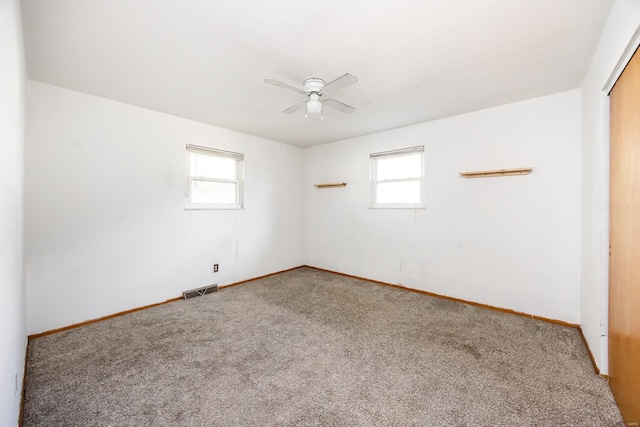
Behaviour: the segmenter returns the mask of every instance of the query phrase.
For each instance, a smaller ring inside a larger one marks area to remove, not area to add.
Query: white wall
[[[25,318],[23,244],[24,240],[23,223],[23,196],[24,180],[23,176],[25,79],[24,55],[19,0],[0,0],[0,426],[14,426],[18,424],[19,409],[27,341]]]
[[[580,91],[575,90],[545,97],[306,149],[304,155],[305,227],[306,264],[404,286],[579,324],[580,215]],[[369,153],[425,144],[427,203],[426,210],[369,210]],[[468,179],[459,176],[459,172],[519,167],[533,166],[533,173],[526,176]],[[313,183],[348,182],[345,188],[318,190]],[[398,261],[404,261],[404,272],[397,269]]]
[[[30,334],[177,296],[182,290],[214,282],[223,284],[299,265],[303,259],[300,162],[304,156],[304,233],[307,264],[572,322],[580,322],[600,370],[607,373],[608,167],[608,103],[602,90],[640,24],[640,3],[636,0],[617,0],[583,83],[581,97],[574,91],[308,149],[304,151],[269,141],[37,83],[30,83],[27,159],[27,216]],[[21,290],[21,179],[22,100],[19,88],[24,80],[18,1],[1,0],[1,120],[11,123],[2,127],[0,223],[3,235],[2,286],[9,286],[8,298],[0,300],[3,323],[17,326],[3,331],[19,343],[2,347],[2,375],[13,375],[19,353],[23,351]],[[247,208],[242,211],[183,211],[183,146],[187,143],[209,145],[247,153]],[[419,144],[427,146],[428,208],[421,211],[368,210],[368,153]],[[465,180],[457,177],[459,171],[533,165],[534,174],[524,177]],[[347,180],[349,184],[345,189],[317,190],[311,184]],[[217,276],[210,271],[213,261],[222,264]],[[396,270],[399,260],[405,261],[405,272]]]
[[[28,332],[36,333],[176,297],[184,290],[215,283],[222,285],[298,266],[303,262],[302,220],[301,149],[251,136],[36,82],[28,82],[26,152],[26,232],[28,284]],[[245,210],[184,210],[186,144],[195,144],[245,153]],[[212,273],[213,263],[221,265],[219,273]]]
[[[582,330],[597,363],[602,373],[607,373],[608,295],[608,239],[609,177],[609,109],[607,92],[603,90],[635,33],[640,27],[640,2],[636,0],[618,0],[614,5],[582,85],[582,245],[581,296]]]

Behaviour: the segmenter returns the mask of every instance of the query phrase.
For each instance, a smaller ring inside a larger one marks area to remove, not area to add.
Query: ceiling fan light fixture
[[[310,114],[316,114],[322,111],[322,104],[320,100],[320,96],[316,93],[313,93],[309,95],[309,98],[306,103],[306,112]]]
[[[304,106],[305,118],[310,114],[320,114],[323,120],[324,106],[325,104],[345,114],[350,114],[354,112],[355,108],[334,99],[321,99],[326,95],[358,82],[357,77],[347,73],[342,76],[326,84],[324,80],[317,78],[309,78],[304,81],[302,90],[296,87],[273,79],[264,79],[264,82],[276,86],[307,96],[306,98],[285,109],[282,113],[287,114],[291,114],[303,108]]]

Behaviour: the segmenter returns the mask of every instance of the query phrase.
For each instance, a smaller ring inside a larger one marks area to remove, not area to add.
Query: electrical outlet
[[[213,268],[213,272],[216,273],[217,273],[219,269],[219,265],[218,264],[214,264]]]
[[[404,261],[398,261],[398,270],[402,272],[403,271],[404,271],[405,264]]]

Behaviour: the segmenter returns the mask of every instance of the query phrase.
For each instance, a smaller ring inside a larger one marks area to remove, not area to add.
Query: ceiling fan
[[[281,87],[307,96],[307,98],[294,104],[282,112],[285,114],[292,114],[305,106],[305,117],[309,114],[314,114],[321,113],[321,118],[323,118],[323,106],[326,105],[344,113],[349,114],[354,112],[355,108],[334,99],[327,98],[323,98],[324,96],[355,83],[358,81],[357,77],[347,73],[342,76],[328,83],[319,78],[309,78],[304,81],[302,90],[288,84],[272,79],[264,79],[266,83]]]

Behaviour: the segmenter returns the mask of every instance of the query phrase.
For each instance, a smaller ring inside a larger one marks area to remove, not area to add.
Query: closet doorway
[[[610,252],[609,275],[609,368],[610,386],[626,424],[632,426],[640,426],[640,54],[637,50],[610,93]]]

